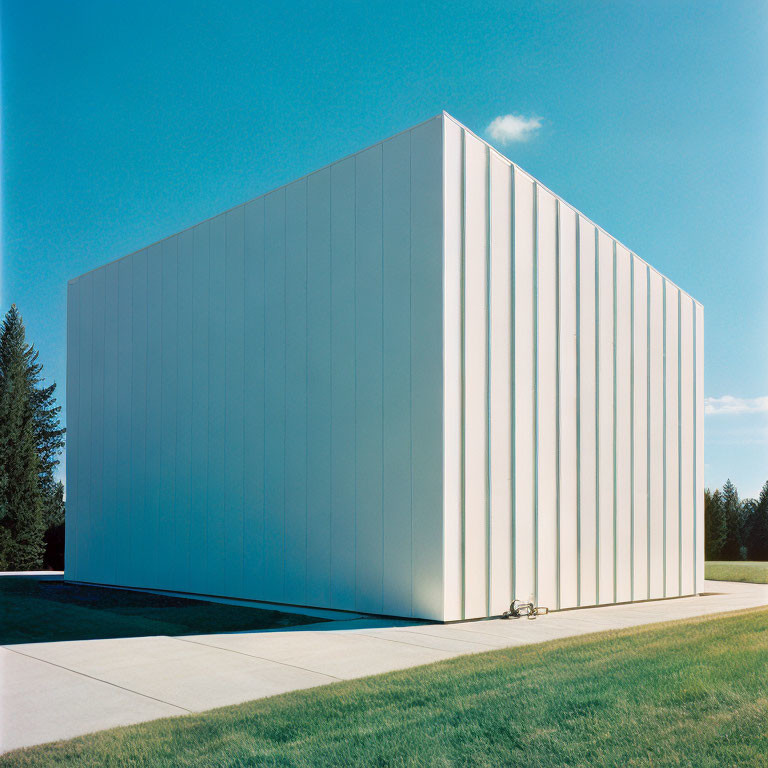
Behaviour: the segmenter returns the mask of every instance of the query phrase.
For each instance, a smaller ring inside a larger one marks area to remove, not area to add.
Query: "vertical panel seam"
[[[618,602],[617,553],[617,522],[618,518],[617,501],[617,445],[618,441],[617,428],[617,324],[618,317],[617,304],[618,295],[617,276],[617,245],[615,240],[612,241],[613,301],[612,312],[613,316],[612,375],[613,373],[612,390],[613,421],[612,425],[613,433],[613,481],[612,485],[613,497],[613,588],[614,602]]]
[[[74,425],[74,433],[78,440],[71,440],[77,447],[75,454],[76,461],[72,463],[72,472],[74,491],[74,499],[78,513],[69,517],[74,518],[74,527],[70,523],[72,544],[71,549],[73,556],[73,566],[71,572],[75,578],[78,571],[77,534],[81,505],[79,496],[78,479],[80,460],[80,452],[79,448],[80,438],[79,420],[80,416],[80,399],[79,392],[81,376],[80,353],[80,337],[81,331],[80,310],[82,279],[78,279],[76,285],[77,299],[73,314],[77,319],[76,325],[74,317],[72,321],[74,330],[73,335],[77,343],[72,347],[77,349],[77,362],[76,379],[77,385],[72,389],[77,391],[77,406],[75,412],[76,418],[72,420],[72,425],[68,422],[66,426],[70,428]],[[132,469],[132,450],[129,450],[129,476],[128,491],[129,499],[127,532],[128,545],[130,548],[130,501]],[[129,406],[128,410],[132,418],[133,404],[133,398],[132,375],[129,383],[131,387],[129,394]],[[132,315],[133,295],[132,291],[130,311]],[[133,271],[131,267],[131,286],[133,282]],[[132,361],[134,350],[130,349],[130,355]],[[67,403],[70,402],[69,393],[67,393]],[[132,343],[133,347],[133,336],[131,336]],[[129,431],[131,425],[129,421]]]
[[[243,449],[241,453],[241,480],[242,498],[241,521],[241,593],[245,594],[246,549],[245,545],[246,535],[246,510],[245,487],[246,463],[245,459],[247,439],[246,434],[246,420],[245,416],[242,420],[242,429]],[[246,363],[247,359],[246,350],[246,257],[247,245],[246,230],[247,209],[244,205],[243,210],[243,277],[242,281],[243,301],[243,353],[242,380],[243,406],[246,407]]]
[[[666,280],[662,280],[662,300],[663,306],[662,315],[663,319],[662,366],[662,392],[663,414],[662,426],[663,446],[662,452],[663,460],[663,596],[667,597],[667,579],[666,575],[667,569],[666,565],[667,555],[667,358],[667,321]]]
[[[112,386],[110,386],[109,398],[106,391],[107,348],[106,319],[107,313],[111,313],[114,306],[107,307],[107,295],[112,292],[109,287],[111,282],[110,277],[112,270],[105,270],[104,291],[105,322],[102,332],[103,363],[102,364],[102,415],[101,419],[102,427],[102,441],[106,444],[104,429],[106,420],[105,413],[110,404],[115,405],[112,402]],[[104,488],[106,484],[105,478],[113,474],[112,469],[113,459],[110,454],[109,469],[106,468],[107,462],[102,460],[102,488],[101,492],[102,514],[102,520],[104,520]],[[114,502],[112,498],[112,490],[116,491],[110,477],[110,486],[107,490],[109,496],[110,508],[109,515],[114,521]],[[108,543],[102,540],[102,572],[104,572],[107,560],[106,556],[106,552],[109,547]],[[109,357],[111,361],[113,349],[110,349]],[[114,414],[110,414],[109,421],[111,422]],[[114,556],[110,559],[110,563],[114,562]],[[113,368],[110,362],[108,367]],[[174,509],[175,507],[175,497],[174,499]]]
[[[179,334],[179,244],[180,236],[174,237],[175,251],[175,262],[174,266],[175,280],[175,327],[174,331],[175,335],[176,351],[176,377],[175,379],[178,392],[179,372],[179,342],[178,338]],[[177,486],[178,486],[176,469],[178,465],[178,399],[175,399],[175,410],[173,422],[174,430],[174,436],[173,475],[173,499],[174,521],[173,534],[178,543],[177,523],[179,520],[179,515],[177,505]]]
[[[485,483],[486,571],[485,578],[486,616],[490,616],[491,583],[492,571],[491,527],[491,371],[492,351],[491,347],[492,337],[491,292],[491,236],[492,232],[491,173],[490,146],[486,145],[485,159],[486,169],[486,255],[485,262],[486,302],[485,313],[486,337],[485,391],[486,431],[485,470]]]
[[[576,372],[576,505],[577,540],[576,565],[577,574],[576,583],[576,605],[581,607],[581,559],[582,537],[581,504],[581,348],[581,278],[580,273],[581,263],[580,240],[580,215],[576,214],[575,225],[575,313],[576,358],[575,362]]]
[[[286,591],[286,580],[288,571],[287,564],[287,517],[285,483],[287,476],[287,448],[289,437],[288,428],[288,401],[286,393],[288,362],[288,336],[286,328],[287,318],[287,292],[288,274],[286,263],[288,246],[287,233],[287,190],[283,187],[283,255],[283,300],[282,304],[283,324],[283,357],[282,361],[283,373],[283,390],[282,397],[283,413],[282,418],[283,450],[282,495],[283,537],[282,536],[283,552],[282,570],[283,582],[282,592],[284,600]]]
[[[328,292],[329,326],[328,330],[329,348],[329,407],[330,417],[328,421],[329,456],[328,468],[329,476],[329,543],[328,570],[329,604],[333,605],[333,554],[334,546],[333,521],[335,504],[333,504],[334,478],[333,458],[334,450],[333,405],[333,342],[334,338],[333,329],[333,256],[334,252],[333,243],[333,175],[331,169],[328,174],[329,203],[328,210],[328,247],[329,269]]]
[[[460,406],[461,415],[460,422],[461,441],[460,458],[460,471],[461,529],[460,544],[461,566],[461,619],[466,618],[466,500],[465,496],[466,488],[465,465],[466,441],[465,437],[466,415],[466,359],[465,350],[466,338],[465,315],[466,264],[466,131],[462,127],[461,134],[461,168],[460,191],[461,196],[460,217],[461,256],[460,275],[460,365],[461,369],[460,382],[461,397]]]
[[[99,367],[100,371],[96,375],[94,383],[96,389],[100,377],[101,412],[100,419],[101,432],[93,435],[98,441],[101,454],[97,451],[96,464],[102,477],[104,465],[103,454],[104,449],[103,418],[104,384],[104,357],[102,353]],[[103,527],[103,479],[98,483],[97,474],[92,466],[91,470],[92,480],[96,480],[96,487],[92,488],[94,492],[97,524]],[[100,573],[103,566],[103,557],[104,535],[102,531],[98,537],[95,552],[96,568],[91,567],[95,572]],[[95,368],[95,360],[99,346],[96,333],[92,333],[92,364]],[[93,409],[96,398],[92,396],[92,418],[91,422],[92,432],[98,432],[94,428],[94,419],[99,416],[99,403],[95,402],[95,413]],[[96,316],[96,301],[102,302],[95,296],[98,283],[94,274],[92,285],[94,296],[92,304],[92,314]],[[98,307],[100,326],[98,333],[103,337],[106,308],[104,304],[104,315]],[[104,282],[104,292],[106,292],[106,282]],[[103,277],[103,270],[99,271]]]
[[[224,463],[223,471],[224,491],[224,518],[222,528],[223,532],[225,557],[228,553],[228,531],[232,492],[229,486],[227,435],[228,414],[230,410],[227,389],[229,378],[227,365],[228,351],[228,319],[231,313],[227,296],[228,246],[228,229],[227,222],[228,214],[223,214],[221,221],[224,232],[224,245],[222,271],[224,316],[223,321],[223,341],[222,345],[223,365],[224,415],[223,413],[222,429],[224,438],[222,447]],[[228,576],[231,566],[228,561],[224,567],[224,585],[228,583]],[[161,388],[161,420],[162,418],[162,386]]]
[[[358,380],[357,371],[358,361],[357,357],[358,347],[357,321],[358,307],[357,259],[358,255],[357,242],[358,187],[357,178],[358,169],[357,155],[352,156],[353,170],[352,193],[352,207],[353,275],[351,304],[352,302],[353,348],[352,356],[353,364],[353,433],[354,437],[353,448],[353,544],[352,548],[353,556],[353,566],[352,571],[353,577],[352,604],[356,610],[358,603],[357,586],[357,511],[358,462],[357,457],[358,446],[357,433],[357,414]]]
[[[413,283],[412,268],[413,262],[412,245],[413,235],[412,228],[413,224],[412,205],[413,194],[412,171],[412,137],[413,133],[411,129],[408,133],[409,141],[409,184],[408,199],[409,209],[408,213],[409,219],[409,345],[409,431],[410,471],[410,519],[411,523],[410,550],[410,615],[413,615],[413,604],[414,538],[413,481],[413,362],[412,340],[413,304]]]
[[[682,360],[681,337],[682,302],[681,291],[677,288],[677,313],[678,317],[677,326],[677,366],[678,372],[677,376],[678,392],[677,402],[678,410],[678,427],[677,431],[678,453],[678,578],[678,594],[683,594],[682,585],[682,403],[681,399],[682,391]]]
[[[600,581],[600,443],[600,335],[600,289],[599,268],[600,264],[599,233],[598,229],[594,227],[595,273],[595,328],[594,332],[595,350],[595,511],[596,515],[595,526],[595,542],[596,546],[595,563],[595,575],[596,579],[595,594],[595,601],[597,605],[601,602]]]
[[[115,518],[116,526],[115,533],[116,537],[119,529],[117,525],[117,519],[119,507],[118,496],[120,483],[118,470],[119,462],[119,455],[120,433],[119,429],[120,415],[119,407],[120,377],[120,315],[119,311],[120,301],[120,266],[116,264],[114,271],[115,279],[114,297],[115,325],[115,337],[114,364],[113,369],[115,378],[114,387],[114,394],[117,411],[113,423],[115,428],[113,468],[115,475],[114,483],[115,495]],[[113,553],[112,572],[113,581],[116,581],[116,575],[118,558],[116,548]],[[187,561],[187,577],[188,579],[189,565]],[[189,559],[189,545],[186,552]],[[191,294],[189,300],[191,301]]]
[[[560,267],[561,256],[560,229],[561,224],[560,219],[561,214],[560,201],[556,197],[555,202],[555,347],[555,448],[556,452],[555,465],[555,507],[556,529],[555,546],[556,552],[555,562],[556,600],[556,608],[560,609],[561,599],[561,586],[560,582],[561,574],[561,492],[561,440],[562,436],[560,420],[561,416],[561,384],[560,380],[561,368],[560,360],[561,348],[561,290]]]
[[[634,380],[635,374],[635,284],[634,276],[635,268],[635,256],[630,253],[630,355],[630,600],[634,602],[635,568],[635,469],[634,465],[635,457],[635,384]]]
[[[80,397],[79,393],[81,374],[80,336],[81,332],[80,311],[82,279],[78,279],[77,284],[77,304],[76,308],[77,324],[73,321],[73,325],[75,329],[77,356],[76,386],[77,394],[77,402],[76,417],[73,421],[75,428],[75,434],[77,438],[76,445],[81,442],[79,421],[80,417]],[[79,567],[77,545],[77,531],[80,514],[74,516],[74,524],[72,532],[72,550],[74,557],[74,566],[71,573],[76,577]],[[73,463],[73,475],[75,491],[75,499],[78,508],[81,508],[78,480],[79,467],[81,459],[79,445],[75,454],[77,461]],[[132,451],[129,451],[129,465],[131,469],[128,486],[129,494],[128,523],[127,530],[130,532],[130,498],[131,486],[130,479],[132,475]],[[132,419],[133,405],[133,388],[131,375],[129,398],[129,406],[128,410]],[[133,269],[131,269],[131,285],[133,281]],[[131,312],[133,301],[133,291],[131,297]],[[130,533],[127,538],[130,547]],[[131,361],[133,357],[131,349]],[[133,343],[133,336],[130,337]],[[67,427],[71,426],[68,422]]]
[[[305,199],[304,204],[305,231],[304,254],[304,322],[305,381],[304,398],[304,433],[305,437],[304,474],[305,527],[304,568],[304,598],[307,602],[309,563],[309,321],[308,317],[309,309],[309,196],[308,192],[309,184],[309,178],[304,184]]]
[[[698,429],[698,366],[697,333],[697,311],[696,306],[692,301],[692,334],[693,356],[693,406],[692,410],[693,420],[693,489],[693,593],[697,592],[698,585],[697,574],[697,545],[698,487],[698,468],[697,451]]]
[[[147,250],[147,257],[145,263],[145,278],[144,282],[145,288],[146,314],[144,351],[145,355],[144,382],[144,449],[143,459],[144,463],[142,478],[144,485],[142,496],[143,501],[142,520],[145,525],[148,523],[147,516],[148,501],[147,496],[147,464],[148,430],[149,381],[149,307],[150,303],[149,296],[149,250]],[[149,556],[152,557],[152,548],[148,547]],[[154,563],[150,560],[150,568],[154,567]]]
[[[381,580],[379,600],[382,612],[384,608],[384,570],[385,566],[384,539],[384,531],[385,457],[384,422],[384,333],[385,317],[384,304],[385,300],[384,279],[384,146],[382,142],[380,154],[380,240],[381,247],[380,258],[381,311],[380,344],[380,368],[381,372],[380,389],[381,393],[380,410],[381,429],[380,438],[380,479],[381,487],[379,524],[381,533],[380,551],[381,573]],[[444,524],[443,526],[443,558],[444,554]],[[445,601],[443,594],[443,606]]]
[[[106,389],[107,350],[106,319],[107,311],[111,312],[112,307],[107,308],[107,299],[110,271],[105,270],[104,291],[105,325],[102,329],[102,346],[103,350],[102,355],[102,412],[101,420],[102,428],[102,438],[103,444],[107,443],[104,437],[105,414],[108,404]],[[105,475],[111,474],[111,467],[112,461],[110,456],[110,470],[105,470],[106,463],[102,458],[102,486],[101,493],[102,515],[102,522],[104,518],[104,497]],[[102,559],[101,568],[105,569],[105,554],[107,547],[103,538],[102,541]],[[110,516],[114,519],[114,503],[110,497]],[[112,356],[112,350],[110,350],[110,359]],[[111,400],[111,386],[109,400]],[[111,487],[108,494],[111,496]],[[174,510],[175,508],[175,496],[174,498]]]
[[[539,427],[538,406],[538,365],[539,361],[538,342],[538,182],[533,183],[533,260],[532,271],[533,275],[532,286],[533,320],[533,409],[534,421],[532,438],[533,442],[533,476],[534,550],[533,564],[534,602],[538,602],[538,476],[539,446],[538,431]]]
[[[516,307],[515,297],[516,283],[516,258],[515,241],[516,231],[515,220],[516,186],[515,168],[513,164],[510,168],[511,193],[510,198],[510,350],[510,407],[511,423],[510,446],[510,582],[511,592],[510,599],[514,599],[516,584],[516,433],[516,403],[515,394],[516,372],[516,348],[515,337],[516,321],[515,317]]]
[[[263,319],[262,326],[264,342],[262,345],[264,392],[262,400],[263,412],[262,419],[263,431],[262,440],[263,446],[262,469],[262,532],[261,539],[263,551],[265,549],[266,537],[266,458],[267,454],[266,445],[266,417],[267,387],[266,378],[267,374],[266,361],[266,266],[267,259],[266,242],[266,198],[262,206],[262,273],[262,290],[265,298],[262,303]],[[266,557],[261,557],[262,572],[261,577],[263,582],[266,572]]]
[[[357,419],[358,377],[357,373],[358,365],[357,355],[358,345],[357,300],[358,272],[358,248],[357,225],[358,216],[357,193],[358,154],[353,157],[354,164],[353,183],[353,266],[353,341],[354,385],[353,408],[354,417],[353,436],[354,446],[353,451],[354,463],[353,530],[354,534],[353,555],[353,605],[357,606],[357,571],[358,537],[358,509],[357,505],[358,491],[358,460]]]
[[[647,598],[651,598],[651,534],[652,530],[651,521],[651,397],[651,300],[650,267],[645,264],[646,296],[646,512],[647,518],[646,522],[647,530]]]
[[[93,373],[95,356],[94,352],[95,340],[94,325],[92,321],[91,326],[90,352],[91,360],[90,359],[91,370],[86,374],[92,378],[91,391],[88,405],[89,413],[89,425],[90,429],[89,440],[89,475],[93,474],[93,461],[94,421]],[[89,525],[93,526],[94,509],[92,505],[93,489],[93,485],[90,475],[88,479],[88,493]],[[92,320],[94,315],[94,290],[95,280],[94,276],[90,276],[87,281],[90,289],[90,315]],[[89,573],[93,574],[93,551],[94,547],[92,542],[88,556]],[[103,396],[103,382],[102,384],[102,398]]]

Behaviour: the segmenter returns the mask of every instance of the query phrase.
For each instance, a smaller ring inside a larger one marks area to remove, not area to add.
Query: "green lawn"
[[[30,576],[1,576],[0,581],[0,645],[33,642],[160,635],[198,634],[291,626],[316,622],[320,619],[297,614],[133,591],[68,584],[59,579],[41,578]]]
[[[760,610],[613,632],[463,657],[415,669],[275,697],[204,713],[107,731],[68,741],[12,753],[0,759],[0,766],[133,766],[485,766],[525,766],[540,768],[560,766],[695,766],[699,768],[765,766],[768,743],[768,610]]]
[[[726,561],[710,561],[705,563],[705,578],[713,580],[756,583],[764,584],[768,582],[768,562]]]

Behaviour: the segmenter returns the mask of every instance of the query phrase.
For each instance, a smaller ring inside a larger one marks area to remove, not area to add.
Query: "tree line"
[[[768,561],[768,480],[763,486],[758,498],[740,500],[737,489],[729,479],[721,489],[705,489],[705,554],[707,560],[721,560],[725,561],[744,560]]]
[[[65,430],[61,426],[59,416],[61,408],[56,403],[54,382],[46,385],[37,351],[33,345],[27,343],[23,320],[16,306],[12,305],[5,316],[0,331],[0,570],[33,570],[45,567],[63,569],[64,519],[64,488],[62,482],[55,479],[55,471],[64,443]]]

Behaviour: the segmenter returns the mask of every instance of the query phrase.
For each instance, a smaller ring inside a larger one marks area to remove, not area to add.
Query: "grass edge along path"
[[[764,584],[768,583],[768,562],[760,561],[706,561],[705,566],[705,578],[711,580]]]
[[[768,608],[624,629],[459,657],[425,666],[291,693],[201,713],[104,731],[67,741],[34,747],[0,756],[0,766],[66,766],[115,768],[119,766],[440,766],[676,766],[765,766],[768,742]]]

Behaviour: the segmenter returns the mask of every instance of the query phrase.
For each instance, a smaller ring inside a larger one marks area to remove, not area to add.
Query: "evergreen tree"
[[[753,499],[744,499],[741,503],[741,532],[742,552],[746,560],[752,559],[753,549],[752,538],[753,540],[753,530],[755,526],[757,510],[757,502]]]
[[[726,524],[720,491],[716,489],[713,494],[707,487],[704,493],[705,525],[705,551],[707,560],[722,560],[722,552],[726,537]]]
[[[738,492],[729,478],[724,485],[721,493],[726,532],[721,556],[725,560],[736,560],[741,559],[742,531],[742,506],[739,501]]]
[[[768,480],[762,487],[758,500],[752,502],[752,517],[750,534],[750,538],[748,546],[749,552],[748,556],[750,560],[768,560]]]
[[[38,362],[38,352],[30,348],[31,353],[27,371],[27,381],[33,413],[33,424],[36,448],[39,465],[39,485],[42,494],[46,527],[64,522],[56,518],[59,514],[63,515],[63,495],[59,494],[57,482],[54,477],[54,472],[59,463],[58,457],[64,446],[64,429],[60,427],[59,414],[62,408],[56,405],[55,398],[56,382],[43,387],[42,364]]]
[[[17,309],[14,304],[5,317],[0,334],[0,477],[0,525],[4,530],[0,543],[0,567],[13,570],[28,570],[41,567],[44,543],[43,495],[40,484],[41,463],[37,453],[35,407],[30,381],[31,371],[39,372],[34,348],[26,344],[24,326]]]

